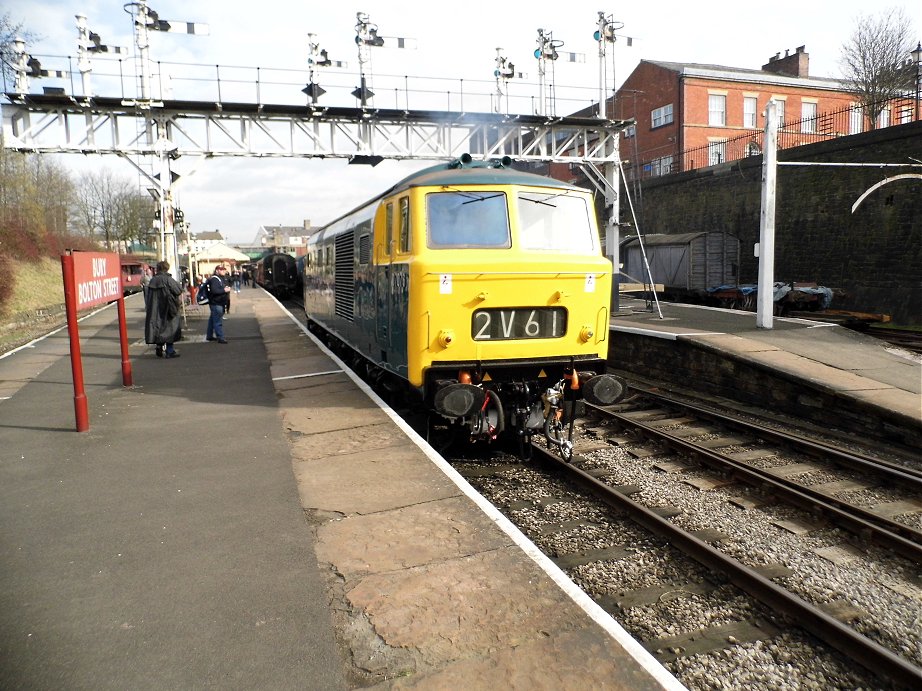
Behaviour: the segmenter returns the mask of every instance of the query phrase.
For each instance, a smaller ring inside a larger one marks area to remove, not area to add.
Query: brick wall
[[[922,178],[906,179],[886,184],[870,194],[853,214],[850,208],[867,189],[887,177],[903,174],[922,174],[922,168],[874,168],[808,166],[779,166],[776,204],[775,281],[816,282],[837,291],[831,308],[890,314],[896,323],[922,325]],[[641,228],[646,233],[680,233],[696,231],[727,231],[741,238],[741,283],[757,283],[758,263],[752,250],[759,237],[762,156],[700,170],[644,181],[643,186]],[[922,162],[922,121],[779,152],[779,161],[902,163]],[[623,214],[627,214],[627,205],[622,203]]]

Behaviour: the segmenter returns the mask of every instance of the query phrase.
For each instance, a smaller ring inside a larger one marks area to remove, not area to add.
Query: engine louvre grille
[[[354,251],[354,231],[350,230],[336,237],[335,242],[335,311],[336,315],[351,322],[354,318],[355,278]]]

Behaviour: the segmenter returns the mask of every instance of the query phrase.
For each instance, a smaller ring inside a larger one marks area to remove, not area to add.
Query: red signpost
[[[87,401],[85,393],[77,316],[78,310],[87,308],[117,300],[122,364],[123,386],[132,386],[131,364],[129,359],[126,321],[119,255],[115,253],[71,252],[61,256],[66,311],[73,377],[76,426],[78,432],[89,431],[89,423]]]

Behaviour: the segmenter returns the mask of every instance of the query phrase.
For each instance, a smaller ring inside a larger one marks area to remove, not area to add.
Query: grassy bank
[[[17,313],[40,309],[64,303],[63,279],[60,260],[45,258],[35,263],[13,263],[13,292],[11,300],[5,305],[0,313],[0,319],[7,320]]]
[[[63,307],[64,297],[63,283],[60,259],[45,258],[34,263],[10,262],[12,269],[11,274],[3,279],[11,281],[12,293],[0,310],[0,353],[8,351],[65,322]]]

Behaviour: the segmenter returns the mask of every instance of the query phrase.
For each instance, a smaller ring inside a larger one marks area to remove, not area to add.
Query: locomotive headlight
[[[439,345],[445,348],[449,347],[454,340],[454,333],[452,329],[444,329],[439,332],[438,337],[438,341]]]
[[[579,339],[582,343],[586,343],[594,337],[594,332],[592,328],[588,326],[583,326],[579,334]]]

